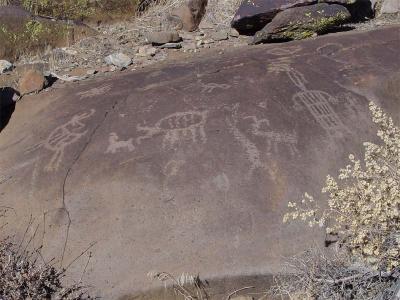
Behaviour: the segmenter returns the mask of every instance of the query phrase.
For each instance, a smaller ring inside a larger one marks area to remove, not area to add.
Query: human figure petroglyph
[[[243,119],[250,119],[252,122],[252,133],[253,135],[265,138],[267,145],[267,154],[271,154],[272,148],[276,154],[279,151],[278,146],[281,145],[286,146],[292,156],[296,156],[299,152],[297,148],[298,138],[295,132],[290,133],[288,132],[280,132],[270,129],[270,123],[268,119],[259,119],[254,116],[248,116]]]
[[[54,153],[53,154],[49,163],[45,167],[45,171],[49,172],[58,170],[59,166],[62,161],[66,147],[76,142],[88,132],[88,130],[83,130],[86,126],[82,121],[90,117],[96,112],[92,108],[89,112],[78,114],[72,117],[71,120],[53,130],[43,145],[47,149]]]
[[[135,150],[135,148],[133,144],[133,139],[131,138],[125,141],[119,139],[118,135],[114,132],[111,132],[109,138],[109,145],[105,153],[109,153],[114,154],[120,151],[126,151],[131,152]]]
[[[142,140],[151,138],[159,134],[164,134],[162,148],[173,147],[183,139],[188,139],[195,143],[199,142],[201,143],[205,143],[207,139],[205,131],[205,123],[206,125],[208,111],[187,111],[185,112],[177,112],[167,116],[158,121],[154,126],[144,126],[138,125],[137,128],[138,131],[144,132],[144,135],[137,138],[136,143],[140,144]]]
[[[93,88],[87,91],[78,93],[77,95],[80,96],[80,99],[90,98],[103,95],[108,92],[112,89],[112,85],[111,84],[107,84],[99,87]]]
[[[277,73],[284,72],[286,73],[290,80],[296,87],[300,89],[300,92],[295,93],[292,98],[294,104],[294,108],[299,111],[306,108],[313,117],[324,130],[331,136],[338,136],[335,133],[348,130],[332,107],[332,104],[337,104],[338,102],[336,98],[326,92],[318,90],[311,90],[306,87],[308,82],[304,75],[299,71],[290,66],[290,61],[283,57],[268,65],[269,71]]]

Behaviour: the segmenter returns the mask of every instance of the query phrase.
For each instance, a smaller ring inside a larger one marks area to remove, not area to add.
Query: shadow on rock
[[[15,104],[16,104],[15,100],[19,97],[19,93],[15,90],[14,89],[9,87],[4,87],[6,88],[0,88],[0,132],[7,126],[15,109]]]

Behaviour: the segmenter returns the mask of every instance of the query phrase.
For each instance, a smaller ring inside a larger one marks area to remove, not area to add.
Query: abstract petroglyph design
[[[270,129],[270,124],[269,120],[265,119],[259,119],[254,116],[248,116],[243,119],[252,119],[252,131],[253,135],[265,138],[267,145],[267,154],[270,155],[272,150],[276,153],[279,153],[279,145],[282,145],[287,148],[292,156],[296,156],[299,152],[297,148],[298,139],[297,134],[293,131],[292,133],[284,132],[280,132]]]
[[[89,131],[84,129],[86,126],[82,121],[90,117],[96,112],[92,108],[89,112],[78,114],[72,117],[71,120],[53,130],[45,142],[44,147],[54,153],[53,154],[49,163],[45,167],[45,171],[51,172],[52,171],[57,171],[62,160],[64,156],[65,149],[70,145],[75,143]]]
[[[288,76],[290,80],[300,91],[293,95],[292,99],[294,102],[294,108],[297,110],[307,109],[318,123],[329,135],[334,136],[339,135],[338,133],[347,129],[333,108],[331,104],[336,104],[338,103],[337,99],[324,91],[314,90],[309,90],[306,86],[308,82],[303,74],[297,70],[293,69],[290,65],[290,62],[287,58],[283,57],[278,59],[274,62],[268,65],[269,71],[277,73],[284,72]]]
[[[109,145],[105,153],[109,153],[114,154],[118,152],[123,151],[131,152],[135,150],[135,148],[133,144],[133,139],[131,138],[125,141],[119,139],[118,135],[114,132],[111,132],[109,138]]]
[[[99,87],[93,88],[87,91],[78,93],[77,95],[81,98],[80,99],[90,98],[103,95],[104,94],[108,92],[112,89],[112,85],[110,84],[106,85],[104,85]]]
[[[162,146],[164,148],[173,147],[180,143],[181,140],[190,140],[194,143],[200,142],[205,143],[207,139],[204,127],[206,123],[208,111],[189,111],[185,112],[177,112],[167,116],[158,121],[154,126],[144,126],[138,125],[136,130],[145,134],[137,138],[136,142],[140,144],[142,140],[151,138],[162,133],[164,136]]]
[[[249,179],[252,175],[254,171],[259,168],[264,168],[261,158],[260,152],[256,145],[252,142],[242,133],[238,127],[238,115],[237,111],[239,107],[237,103],[233,108],[231,117],[226,117],[226,122],[234,137],[240,144],[244,149],[248,160],[250,164],[250,168],[246,178]]]

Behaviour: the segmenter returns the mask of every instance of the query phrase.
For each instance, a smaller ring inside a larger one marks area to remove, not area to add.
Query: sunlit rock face
[[[38,230],[33,245],[44,244],[46,258],[56,257],[59,264],[66,266],[93,242],[98,242],[91,249],[93,256],[83,279],[100,295],[108,299],[116,299],[153,286],[146,276],[147,272],[155,269],[177,274],[184,271],[198,273],[205,277],[222,277],[234,274],[273,273],[280,270],[283,256],[293,254],[314,244],[323,244],[324,236],[318,231],[309,231],[306,227],[281,225],[288,201],[298,200],[305,190],[319,198],[319,191],[328,173],[335,175],[338,169],[347,164],[347,153],[362,154],[362,141],[376,141],[376,131],[369,117],[368,101],[375,101],[399,122],[400,102],[399,87],[398,26],[370,32],[330,35],[314,40],[262,46],[229,51],[217,58],[207,57],[78,84],[24,98],[8,115],[8,121],[0,133],[0,205],[13,208],[8,213],[8,231],[23,233],[31,215]],[[69,268],[70,275],[79,279],[87,259],[85,255]]]

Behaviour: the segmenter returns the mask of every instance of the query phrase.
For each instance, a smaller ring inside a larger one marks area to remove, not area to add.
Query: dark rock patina
[[[290,8],[305,6],[315,4],[319,2],[339,4],[346,6],[357,20],[367,16],[372,16],[372,5],[370,0],[323,0],[319,1],[313,0],[244,0],[243,2],[237,11],[230,25],[242,34],[252,35],[263,28],[267,24],[280,12]]]
[[[223,55],[198,59],[116,76],[112,78],[68,85],[64,88],[29,96],[20,101],[0,137],[0,206],[14,208],[9,212],[8,229],[13,233],[24,232],[31,213],[39,231],[33,245],[44,244],[46,258],[56,257],[64,267],[94,241],[93,256],[83,279],[106,299],[133,299],[126,296],[154,286],[145,275],[150,270],[168,271],[177,276],[182,272],[200,273],[203,278],[228,276],[232,274],[272,273],[281,270],[282,258],[324,241],[322,234],[308,231],[307,226],[281,224],[288,201],[298,200],[306,190],[317,197],[328,173],[336,175],[338,168],[347,164],[348,152],[362,156],[362,141],[376,141],[376,130],[369,117],[368,102],[374,100],[393,116],[396,123],[400,123],[399,58],[399,26],[365,33],[343,33],[320,37],[315,40],[299,41],[276,45],[262,45],[229,51]],[[69,270],[72,276],[79,279],[87,259],[84,254]]]
[[[323,34],[336,27],[349,21],[351,17],[350,13],[344,6],[333,4],[320,3],[313,5],[288,9],[277,14],[274,19],[261,30],[256,33],[253,40],[253,44],[285,40],[298,40],[311,37],[315,34]]]

